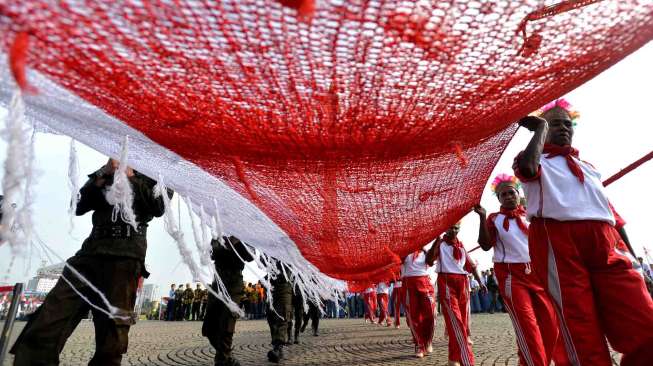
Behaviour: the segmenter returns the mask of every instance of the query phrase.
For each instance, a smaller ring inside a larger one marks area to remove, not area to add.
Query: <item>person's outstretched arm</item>
[[[484,251],[488,251],[492,248],[494,244],[489,230],[486,216],[487,214],[486,210],[479,204],[475,206],[473,210],[478,214],[480,219],[479,228],[478,243]]]
[[[523,118],[519,121],[519,125],[526,128],[534,133],[529,143],[524,151],[517,158],[513,167],[518,172],[520,177],[526,180],[536,178],[539,172],[539,168],[540,160],[548,131],[548,124],[546,120],[542,118],[533,116],[528,116]]]

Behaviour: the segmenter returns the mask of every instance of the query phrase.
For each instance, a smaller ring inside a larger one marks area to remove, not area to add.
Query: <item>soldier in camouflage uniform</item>
[[[240,364],[232,355],[232,343],[235,326],[238,315],[232,313],[226,305],[214,296],[209,294],[206,313],[203,320],[202,335],[208,338],[210,343],[216,349],[215,360],[215,366],[239,366]],[[228,238],[224,237],[225,243],[223,247],[216,239],[212,243],[212,258],[215,264],[215,268],[230,296],[233,302],[238,303],[243,295],[243,278],[242,273],[244,265],[240,258],[249,263],[253,258],[240,240],[232,236]],[[217,290],[217,284],[214,280],[212,289]]]
[[[184,290],[184,286],[182,283],[175,292],[175,313],[174,320],[179,321],[183,320],[183,315],[184,315],[183,311],[184,309],[183,300]]]
[[[204,320],[206,312],[208,301],[209,293],[208,289],[204,289],[202,293],[201,301],[200,320]]]
[[[192,315],[191,319],[194,321],[195,320],[200,320],[200,311],[201,303],[203,295],[203,291],[200,284],[197,284],[194,292],[192,308]]]
[[[194,294],[193,289],[192,289],[190,284],[186,284],[186,290],[184,290],[183,297],[183,318],[186,320],[190,320],[192,306],[194,299]]]
[[[113,175],[119,163],[111,158],[104,167],[89,176],[89,181],[80,189],[80,199],[76,208],[76,215],[82,215],[93,210],[92,220],[93,226],[91,234],[83,243],[81,249],[66,263],[78,271],[104,294],[109,302],[117,308],[118,317],[111,318],[86,303],[64,279],[70,281],[76,290],[91,300],[93,304],[108,310],[98,296],[67,267],[63,271],[62,277],[48,294],[43,304],[31,317],[11,350],[15,356],[14,365],[58,365],[60,353],[67,339],[91,309],[95,328],[95,353],[88,365],[120,365],[123,354],[127,352],[129,328],[135,323],[136,316],[133,312],[138,284],[140,277],[149,277],[144,265],[147,246],[146,234],[148,222],[164,213],[163,198],[154,198],[153,189],[155,181],[129,168],[126,173],[133,192],[133,208],[138,224],[138,230],[124,222],[119,214],[116,220],[111,220],[114,207],[105,200],[105,192],[113,183]]]
[[[270,329],[273,349],[269,351],[267,355],[270,362],[278,363],[283,357],[283,347],[288,341],[288,328],[292,318],[292,300],[293,292],[291,283],[285,277],[281,269],[281,263],[277,261],[277,266],[280,273],[276,278],[270,280],[272,287],[271,291],[274,310],[268,307],[267,318]]]

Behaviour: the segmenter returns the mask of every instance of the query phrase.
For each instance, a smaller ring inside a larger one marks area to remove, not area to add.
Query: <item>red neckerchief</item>
[[[559,156],[563,156],[566,160],[571,173],[577,177],[579,181],[583,184],[585,179],[584,174],[580,166],[577,161],[572,158],[574,157],[579,158],[579,151],[570,145],[561,146],[549,144],[545,144],[543,151],[543,153],[548,154],[547,159],[550,159]]]
[[[449,245],[453,247],[453,256],[456,261],[460,261],[462,258],[462,250],[464,247],[457,237],[456,238],[452,238],[445,234],[443,238],[443,241],[448,245]]]
[[[500,213],[504,215],[503,226],[504,230],[507,232],[509,231],[510,223],[510,219],[515,219],[519,227],[524,234],[528,235],[528,228],[522,218],[526,215],[526,210],[521,205],[516,208],[511,210],[506,209],[502,207],[500,209]]]

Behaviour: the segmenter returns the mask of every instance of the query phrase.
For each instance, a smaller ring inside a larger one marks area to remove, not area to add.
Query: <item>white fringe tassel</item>
[[[106,193],[106,199],[108,203],[114,206],[113,215],[113,221],[117,220],[118,214],[120,214],[122,220],[137,229],[138,227],[133,210],[133,192],[126,173],[126,170],[128,166],[128,144],[129,140],[128,136],[125,136],[123,143],[119,166],[117,170],[114,173],[113,183],[110,188]]]
[[[202,282],[211,294],[221,301],[229,308],[231,312],[240,316],[245,314],[236,303],[232,301],[231,297],[218,274],[214,270],[212,264],[208,266],[209,272],[211,275],[211,279],[215,281],[217,285],[215,291],[211,286],[212,281],[204,276],[201,269],[197,264],[194,259],[191,251],[186,244],[183,233],[180,228],[172,210],[169,196],[162,176],[160,174],[157,184],[154,189],[155,198],[161,196],[163,200],[165,209],[164,218],[164,228],[173,239],[177,246],[183,263],[187,266],[191,273],[194,282]]]
[[[217,199],[213,198],[213,202],[215,213],[212,220],[211,224],[213,239],[217,239],[221,245],[225,245],[223,237],[223,226],[220,217],[219,210],[217,202]]]
[[[68,183],[71,193],[68,211],[69,215],[69,225],[70,223],[69,233],[73,232],[74,226],[74,220],[76,208],[80,198],[78,178],[79,172],[79,165],[78,161],[77,152],[74,139],[71,139],[70,143],[69,154],[68,177]]]
[[[191,200],[187,197],[182,197],[184,202],[187,207],[190,223],[193,233],[194,240],[200,257],[200,264],[204,266],[211,266],[212,264],[210,257],[211,253],[211,249],[210,242],[207,244],[204,238],[203,232],[197,226]],[[199,222],[201,226],[204,226],[203,223]]]
[[[33,183],[32,173],[33,163],[33,139],[30,144],[30,135],[33,130],[25,124],[25,107],[20,90],[16,90],[12,98],[6,120],[6,128],[2,134],[7,144],[7,149],[2,186],[4,197],[2,205],[3,216],[1,224],[0,235],[2,239],[8,241],[14,255],[23,254],[28,246],[30,240],[32,224],[31,215],[32,193],[31,187]],[[28,229],[21,231],[15,229],[16,224],[28,225]]]
[[[89,298],[82,294],[80,290],[76,288],[72,281],[65,276],[60,276],[71,288],[76,293],[87,303],[92,307],[103,313],[112,319],[118,319],[129,320],[129,316],[120,315],[120,309],[111,304],[103,293],[86,278],[72,266],[68,263],[43,241],[37,233],[35,233],[34,237],[47,257],[52,265],[54,262],[50,256],[50,253],[56,257],[60,262],[64,262],[66,267],[84,284],[88,286],[91,291],[98,295],[98,296],[106,308],[103,308],[92,302]],[[123,311],[127,311],[130,309],[126,309]],[[21,226],[19,230],[23,229]]]

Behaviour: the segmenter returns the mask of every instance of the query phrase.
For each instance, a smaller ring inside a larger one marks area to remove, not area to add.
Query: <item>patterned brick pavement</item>
[[[338,366],[361,365],[447,365],[447,340],[443,336],[443,319],[438,317],[434,347],[434,353],[421,360],[414,358],[410,333],[403,322],[401,330],[366,324],[360,319],[321,320],[320,325],[320,335],[316,337],[310,335],[310,328],[302,335],[301,344],[287,347],[284,365],[319,365]],[[212,365],[213,350],[202,335],[200,322],[177,322],[141,321],[130,330],[130,349],[123,361],[123,365]],[[484,315],[472,315],[472,329],[477,365],[517,365],[516,347],[509,317],[504,314]],[[233,351],[243,365],[273,365],[267,362],[266,354],[269,349],[269,332],[266,321],[238,321]],[[92,323],[84,320],[67,343],[62,355],[62,365],[85,365],[92,356],[94,339]],[[25,324],[19,321],[13,334],[14,338]]]

